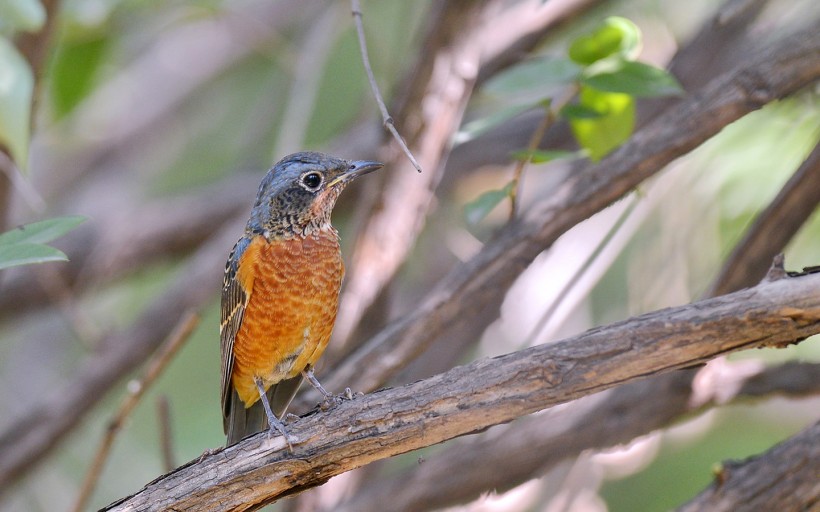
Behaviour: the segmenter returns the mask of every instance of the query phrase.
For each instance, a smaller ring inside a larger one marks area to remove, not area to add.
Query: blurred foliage
[[[20,226],[4,233],[0,234],[0,269],[22,265],[55,261],[66,261],[67,257],[63,252],[45,244],[62,236],[73,229],[86,220],[84,217],[73,216],[56,218]]]
[[[613,16],[605,19],[598,27],[573,39],[567,51],[568,58],[542,57],[522,62],[502,72],[489,81],[484,91],[501,99],[500,109],[466,125],[457,136],[457,142],[466,142],[519,114],[534,107],[540,107],[551,120],[560,117],[568,120],[577,142],[591,160],[598,161],[629,138],[634,130],[635,120],[635,98],[677,95],[682,93],[682,89],[674,77],[662,69],[636,61],[641,49],[641,31],[631,20]],[[515,181],[502,189],[486,192],[465,206],[465,214],[470,224],[477,224],[519,186]],[[578,90],[577,102],[570,104],[559,103],[548,95],[557,86],[571,86]],[[518,159],[523,152],[518,152],[512,156]],[[544,158],[537,162],[533,158],[532,163],[544,163]],[[509,105],[510,97],[518,103]]]

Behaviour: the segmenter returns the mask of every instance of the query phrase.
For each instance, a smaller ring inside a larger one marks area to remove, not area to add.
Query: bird
[[[315,152],[300,152],[286,156],[268,171],[262,181],[243,234],[232,248],[226,264],[221,295],[220,345],[221,349],[221,400],[226,446],[230,446],[250,435],[268,429],[271,436],[280,433],[291,451],[294,440],[286,431],[282,418],[303,380],[307,380],[328,400],[331,396],[314,376],[314,366],[327,347],[335,321],[344,270],[338,231],[331,225],[331,212],[342,190],[355,179],[383,167],[382,163],[367,160],[351,161]]]

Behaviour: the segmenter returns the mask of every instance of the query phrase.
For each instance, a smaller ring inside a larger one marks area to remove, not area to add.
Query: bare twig
[[[538,321],[531,331],[526,341],[527,346],[532,345],[538,337],[554,314],[557,309],[561,306],[566,298],[576,285],[579,280],[601,254],[621,229],[626,221],[633,212],[638,202],[634,195],[629,197],[630,203],[626,206],[610,229],[598,243],[595,248],[578,268],[574,274],[558,292],[552,300],[549,306],[544,312],[540,314]]]
[[[351,0],[351,7],[357,34],[361,54],[364,67],[372,90],[382,116],[384,127],[388,129],[415,168],[418,172],[422,171],[421,167],[415,158],[404,140],[398,132],[384,102],[373,72],[371,66],[368,53],[362,19],[362,12],[359,0]]]
[[[162,452],[163,467],[166,472],[176,467],[176,459],[174,455],[173,444],[173,431],[171,421],[170,405],[166,395],[160,395],[156,401]]]
[[[339,349],[344,350],[362,316],[393,277],[409,253],[435,201],[434,194],[444,172],[444,165],[450,150],[452,134],[460,125],[480,60],[481,41],[477,39],[488,4],[485,0],[454,0],[432,4],[425,26],[427,31],[417,61],[402,82],[405,90],[399,102],[399,118],[403,132],[427,171],[421,176],[407,172],[383,173],[384,185],[380,194],[373,194],[373,200],[365,203],[367,213],[356,241],[334,332],[334,342],[328,355],[331,359]],[[387,166],[396,169],[410,168],[410,164],[401,152],[391,150]]]
[[[464,435],[561,403],[653,375],[704,362],[720,354],[756,347],[779,347],[798,342],[820,331],[820,273],[762,283],[755,288],[683,306],[660,310],[590,331],[554,344],[537,346],[495,358],[481,360],[399,388],[386,389],[343,403],[331,411],[317,412],[289,425],[290,434],[300,439],[291,455],[282,439],[261,433],[228,448],[208,454],[148,484],[136,494],[112,504],[107,510],[251,510],[323,483],[331,477],[367,463]]]
[[[512,222],[516,218],[518,207],[518,199],[524,168],[532,160],[532,154],[538,147],[546,132],[554,122],[555,118],[554,112],[551,107],[546,107],[544,115],[541,121],[534,131],[527,146],[525,155],[516,162],[513,173],[512,186],[509,193],[510,206],[509,221]]]
[[[189,309],[184,315],[154,356],[149,361],[143,373],[139,378],[128,383],[128,391],[114,415],[108,423],[105,434],[98,447],[95,455],[72,510],[78,512],[84,510],[100,475],[116,436],[122,427],[125,421],[139,402],[147,389],[151,386],[193,331],[200,320],[198,314]]]
[[[546,133],[555,122],[559,110],[577,94],[578,90],[578,85],[569,88],[562,96],[559,100],[550,102],[550,104],[545,106],[545,112],[542,119],[534,131],[529,141],[526,149],[525,158],[519,159],[516,163],[513,174],[513,186],[510,193],[510,208],[509,221],[513,221],[517,214],[517,198],[520,192],[521,182],[524,170],[526,166],[532,159],[533,152],[538,148]]]

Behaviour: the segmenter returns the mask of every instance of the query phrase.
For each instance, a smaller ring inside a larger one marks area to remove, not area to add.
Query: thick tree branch
[[[487,304],[500,304],[505,291],[533,259],[571,227],[620,198],[676,158],[692,150],[731,122],[773,100],[787,96],[820,78],[820,31],[805,30],[781,40],[746,61],[736,69],[717,78],[700,91],[672,107],[638,132],[624,145],[597,164],[579,162],[566,183],[550,197],[535,205],[524,220],[507,229],[470,261],[458,267],[433,290],[414,311],[390,325],[344,362],[325,383],[332,389],[343,389],[346,385],[369,391],[377,388],[447,331],[475,320],[464,311],[483,311]]]
[[[154,481],[134,495],[111,505],[107,510],[252,510],[281,498],[321,484],[333,476],[377,460],[478,431],[545,408],[655,374],[697,364],[731,351],[760,347],[783,347],[820,332],[820,273],[762,283],[754,288],[685,306],[660,310],[591,331],[558,343],[534,347],[492,359],[484,359],[400,388],[382,390],[340,405],[331,411],[309,415],[289,425],[289,432],[300,440],[289,455],[282,439],[262,432],[226,449],[210,453]]]
[[[547,473],[559,463],[584,451],[605,449],[668,426],[698,408],[731,400],[780,394],[794,398],[820,394],[820,364],[787,363],[778,367],[768,368],[753,376],[739,374],[730,381],[715,379],[697,393],[709,403],[695,402],[692,387],[697,370],[678,371],[631,383],[573,403],[571,407],[547,412],[547,416],[538,416],[513,423],[501,431],[484,435],[469,442],[456,443],[425,459],[424,464],[374,482],[368,481],[346,502],[331,508],[338,512],[366,512],[383,510],[384,503],[389,502],[394,512],[443,508],[476,499],[489,490],[500,493]]]
[[[734,462],[725,463],[716,476],[716,481],[713,485],[687,504],[678,509],[679,512],[709,511],[714,512],[749,512],[767,510],[783,512],[792,512],[816,510],[820,504],[820,421],[763,454],[738,463]]]
[[[820,201],[820,144],[818,144],[804,162],[765,210],[761,212],[740,243],[737,244],[725,263],[721,272],[708,293],[712,295],[720,295],[763,278],[768,270],[772,260],[782,249],[812,214]]]

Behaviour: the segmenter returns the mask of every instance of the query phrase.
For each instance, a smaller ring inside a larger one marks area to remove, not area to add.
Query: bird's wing
[[[224,275],[221,302],[220,340],[221,352],[221,401],[223,412],[223,428],[227,432],[231,410],[231,401],[237,399],[232,393],[231,384],[231,378],[234,362],[233,347],[236,335],[239,330],[250,295],[238,279],[237,275],[240,259],[250,243],[250,239],[244,235],[235,245],[228,259]]]

